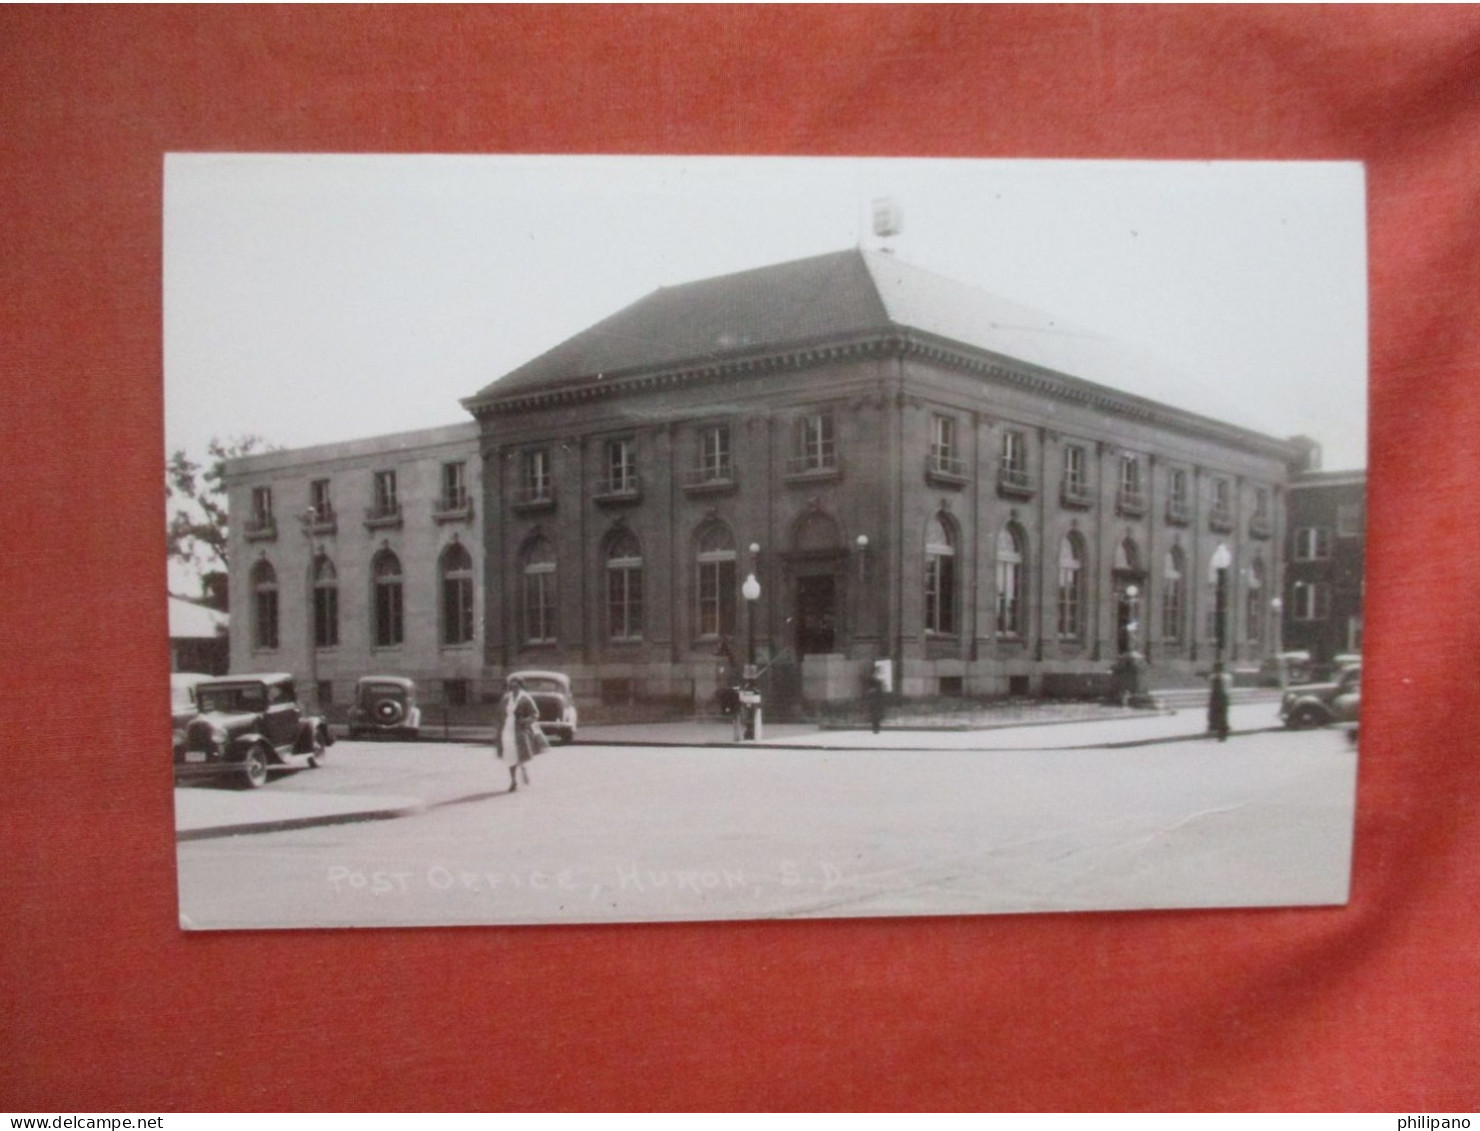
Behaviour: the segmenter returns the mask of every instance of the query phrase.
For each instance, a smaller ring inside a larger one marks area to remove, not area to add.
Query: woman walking
[[[499,759],[508,761],[510,773],[510,792],[517,792],[520,776],[529,785],[526,763],[534,756],[536,746],[535,727],[539,711],[532,697],[525,691],[521,679],[510,677],[499,707],[495,737],[495,748]]]

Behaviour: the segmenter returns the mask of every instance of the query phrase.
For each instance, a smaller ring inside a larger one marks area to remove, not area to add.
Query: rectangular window
[[[636,446],[632,439],[620,439],[606,442],[606,478],[604,484],[604,490],[611,493],[626,493],[635,492],[638,487]]]
[[[1331,552],[1331,532],[1329,528],[1321,527],[1305,527],[1295,530],[1294,560],[1299,561],[1314,561],[1329,559]]]
[[[1216,478],[1213,482],[1214,497],[1213,504],[1215,510],[1226,513],[1231,510],[1230,491],[1230,482],[1224,478]]]
[[[523,452],[523,487],[525,501],[532,502],[548,500],[552,497],[553,488],[551,470],[550,453],[548,449],[537,449]]]
[[[1336,535],[1341,538],[1360,537],[1364,534],[1364,504],[1359,502],[1338,505],[1336,523]]]
[[[332,680],[319,680],[316,685],[317,695],[320,706],[327,706],[332,704],[334,700],[333,695],[333,689],[334,685]]]
[[[1120,457],[1120,470],[1119,489],[1122,497],[1139,499],[1141,493],[1140,472],[1140,465],[1138,456],[1125,454]]]
[[[317,479],[310,482],[310,504],[313,521],[320,523],[328,522],[332,520],[334,516],[331,492],[331,481],[327,479]]]
[[[449,706],[466,706],[469,702],[469,681],[465,679],[443,679],[444,701]]]
[[[1064,489],[1069,495],[1082,497],[1088,494],[1086,454],[1084,447],[1071,445],[1064,448]]]
[[[933,416],[929,461],[929,470],[950,476],[965,477],[965,464],[960,454],[957,436],[957,420],[950,415],[937,414]]]
[[[1270,516],[1270,493],[1267,487],[1257,487],[1255,491],[1253,518],[1266,523]]]
[[[397,493],[397,476],[394,470],[375,472],[373,482],[373,514],[377,517],[389,517],[399,513]]]
[[[271,487],[254,487],[251,493],[251,507],[250,522],[253,527],[264,528],[271,526],[273,521],[273,503]]]
[[[1185,512],[1188,503],[1187,480],[1187,472],[1182,469],[1173,469],[1169,474],[1168,488],[1169,502],[1172,507],[1179,511]]]
[[[836,467],[836,449],[833,417],[831,413],[824,412],[808,415],[797,422],[797,447],[793,470],[808,471],[828,470]]]
[[[442,464],[442,482],[441,509],[445,511],[459,510],[465,508],[468,504],[466,476],[466,463],[458,461]]]
[[[728,480],[732,476],[730,434],[728,426],[710,426],[701,430],[699,435],[698,468],[701,478],[705,481]]]
[[[1323,582],[1311,582],[1297,581],[1292,588],[1292,618],[1297,621],[1322,621],[1329,617],[1329,586]]]
[[[1143,490],[1140,456],[1123,452],[1120,457],[1116,505],[1119,512],[1136,516],[1144,513],[1146,502]]]
[[[1002,467],[1004,471],[1019,474],[1026,472],[1026,440],[1023,432],[1016,430],[1008,430],[1003,433],[1002,442]]]

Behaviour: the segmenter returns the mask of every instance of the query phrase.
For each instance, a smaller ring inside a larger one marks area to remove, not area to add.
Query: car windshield
[[[263,684],[253,684],[203,686],[197,689],[197,701],[202,712],[222,712],[261,711],[267,704],[267,691]]]
[[[532,677],[526,676],[521,678],[526,690],[533,693],[564,693],[566,689],[562,682],[546,677]]]
[[[368,698],[388,696],[400,697],[407,694],[407,690],[403,685],[388,683],[361,684],[361,695]]]

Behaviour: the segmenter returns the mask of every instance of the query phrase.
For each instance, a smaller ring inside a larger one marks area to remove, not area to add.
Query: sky
[[[886,246],[901,259],[1121,341],[1158,361],[1119,385],[1125,390],[1281,437],[1306,433],[1322,443],[1328,470],[1365,466],[1368,355],[1364,180],[1356,163],[987,161],[962,159],[174,154],[166,157],[164,259],[166,445],[202,456],[209,439],[255,435],[290,448],[470,420],[458,401],[655,288],[857,246]],[[869,230],[874,199],[891,198],[903,219],[901,234],[882,241]]]

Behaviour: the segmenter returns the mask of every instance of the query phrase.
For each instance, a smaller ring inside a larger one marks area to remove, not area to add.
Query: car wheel
[[[267,784],[269,775],[268,767],[269,763],[267,752],[261,745],[254,745],[248,750],[243,765],[243,779],[247,788],[252,789],[260,788]]]
[[[1325,720],[1320,711],[1312,706],[1306,705],[1296,709],[1290,719],[1290,726],[1295,729],[1310,729],[1320,726]]]

